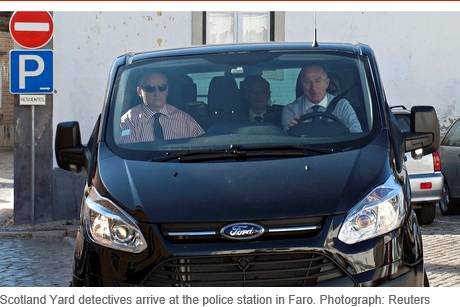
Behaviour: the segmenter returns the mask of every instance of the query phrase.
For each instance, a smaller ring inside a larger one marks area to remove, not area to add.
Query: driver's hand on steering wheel
[[[300,118],[298,117],[294,117],[289,123],[289,128],[293,127],[293,126],[297,125]]]

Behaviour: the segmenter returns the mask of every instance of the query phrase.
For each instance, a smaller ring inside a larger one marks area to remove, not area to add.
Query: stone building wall
[[[14,95],[10,93],[9,88],[9,52],[13,47],[13,41],[9,33],[2,31],[0,34],[0,83],[1,81],[0,90],[1,90],[0,97],[0,147],[13,147],[14,141]]]

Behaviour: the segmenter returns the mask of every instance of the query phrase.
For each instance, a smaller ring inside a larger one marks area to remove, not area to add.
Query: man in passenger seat
[[[301,115],[312,112],[325,112],[329,104],[335,96],[326,92],[330,82],[326,69],[321,64],[314,64],[303,67],[300,73],[299,80],[303,93],[303,95],[283,108],[282,117],[282,121],[283,129],[286,130],[298,124],[298,121]],[[338,101],[337,105],[333,109],[332,114],[339,118],[351,132],[362,132],[362,128],[355,111],[348,100],[343,98]]]
[[[204,131],[194,118],[187,113],[169,104],[166,104],[166,99],[168,95],[168,81],[165,75],[159,72],[154,71],[146,73],[140,77],[139,83],[137,87],[137,94],[142,99],[142,103],[127,111],[121,118],[120,129],[121,127],[121,134],[120,143],[144,142],[162,139],[175,139],[200,136]]]
[[[270,85],[267,80],[260,76],[250,76],[245,78],[244,82],[245,86],[244,91],[244,99],[247,104],[247,109],[244,109],[248,117],[251,122],[270,122],[280,127],[281,121],[281,109],[279,110],[269,105],[270,103]]]

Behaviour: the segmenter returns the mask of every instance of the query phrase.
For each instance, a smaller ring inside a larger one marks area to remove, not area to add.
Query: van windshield
[[[123,66],[118,72],[114,83],[106,138],[108,145],[118,153],[142,153],[150,157],[160,159],[166,155],[184,152],[202,152],[235,148],[242,150],[301,148],[308,147],[325,153],[356,149],[368,143],[375,124],[372,102],[375,95],[369,81],[371,75],[366,58],[355,54],[332,52],[281,51],[249,52],[242,52],[154,57]]]

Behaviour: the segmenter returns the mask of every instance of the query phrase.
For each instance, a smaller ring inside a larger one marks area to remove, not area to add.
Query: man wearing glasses
[[[198,123],[187,113],[178,109],[172,105],[166,104],[166,99],[168,95],[168,82],[166,76],[160,72],[153,71],[142,75],[137,88],[137,92],[143,103],[132,108],[121,117],[121,130],[122,132],[120,141],[123,143],[142,142],[166,139],[164,140],[192,137],[197,137],[205,132]]]

